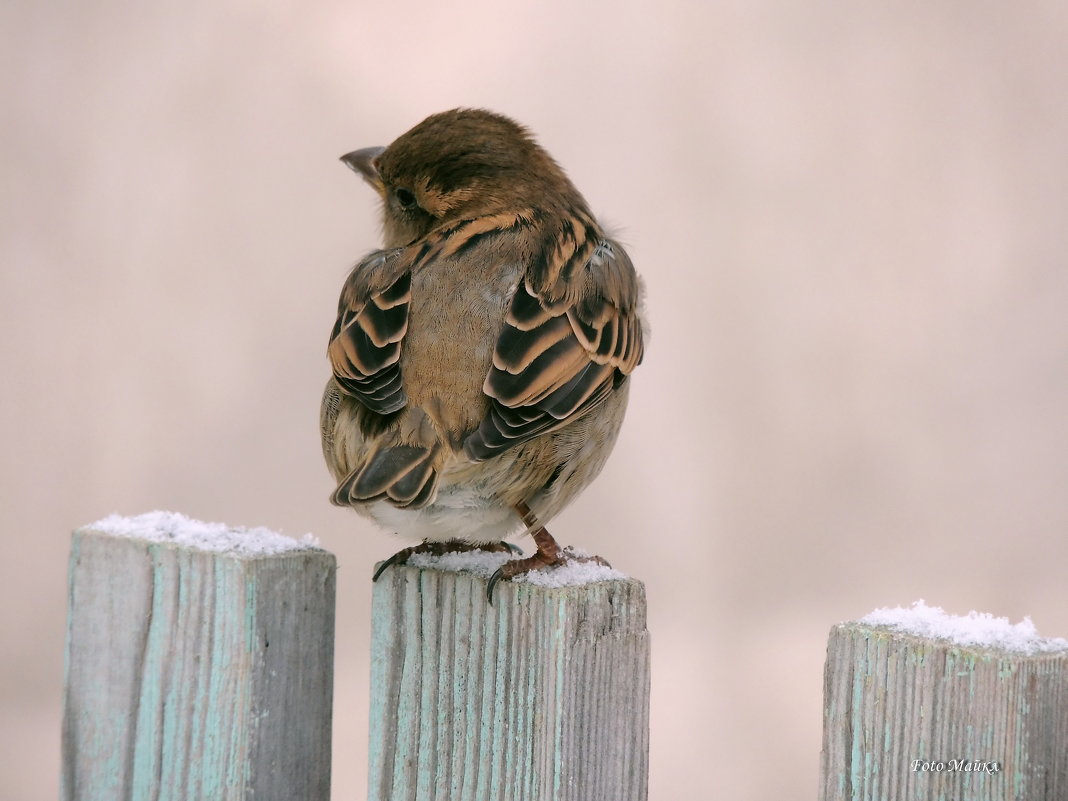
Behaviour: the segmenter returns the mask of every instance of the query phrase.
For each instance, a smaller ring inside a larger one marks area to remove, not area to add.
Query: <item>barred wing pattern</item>
[[[330,338],[328,353],[337,383],[370,410],[383,415],[398,411],[407,404],[400,368],[401,343],[408,327],[408,314],[411,297],[411,273],[400,251],[375,251],[354,267],[342,290],[336,322]]]
[[[643,337],[639,311],[639,282],[628,255],[614,241],[603,237],[589,214],[579,213],[552,227],[534,210],[519,212],[458,221],[407,247],[372,253],[356,266],[345,283],[328,351],[337,383],[370,410],[383,416],[399,411],[408,403],[400,368],[401,343],[408,328],[412,273],[437,261],[470,254],[475,245],[506,234],[519,234],[531,248],[524,253],[531,265],[514,293],[482,389],[489,399],[489,410],[478,427],[463,440],[467,456],[480,462],[587,413],[617,388],[643,359]]]
[[[398,411],[408,404],[400,367],[402,340],[408,328],[412,273],[438,260],[458,257],[480,243],[497,236],[531,227],[531,211],[516,214],[506,213],[461,220],[442,227],[421,240],[406,247],[372,252],[354,267],[342,289],[337,317],[327,350],[337,383],[371,411],[384,415]]]
[[[477,460],[489,459],[507,449],[579,417],[604,400],[640,363],[643,353],[643,335],[638,311],[639,287],[634,269],[624,250],[610,240],[583,238],[593,228],[576,219],[548,257],[535,265],[517,289],[493,355],[493,362],[484,384],[484,391],[491,399],[489,413],[464,443],[467,454]]]

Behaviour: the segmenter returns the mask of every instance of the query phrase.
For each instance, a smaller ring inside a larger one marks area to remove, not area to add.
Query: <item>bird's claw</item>
[[[559,550],[555,558],[537,550],[532,556],[522,559],[510,560],[499,567],[491,576],[487,584],[487,600],[492,606],[494,589],[501,580],[509,580],[519,575],[538,570],[561,566],[569,562],[595,562],[607,567],[611,567],[608,561],[597,555],[578,555],[570,546]]]
[[[415,547],[409,547],[401,550],[379,564],[376,569],[372,578],[372,582],[376,582],[385,570],[391,566],[401,564],[405,564],[410,556],[417,551]]]

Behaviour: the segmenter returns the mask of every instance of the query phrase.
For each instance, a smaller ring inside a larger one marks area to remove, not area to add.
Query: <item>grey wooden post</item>
[[[373,589],[373,608],[369,800],[374,801],[628,801],[647,799],[649,671],[649,651],[644,586],[631,578],[555,589],[504,581],[496,587],[493,606],[486,602],[486,578],[470,574],[406,566],[387,568]]]
[[[332,554],[293,543],[293,549],[271,554],[221,552],[82,529],[74,533],[70,562],[61,798],[65,801],[180,801],[233,799],[325,801],[329,798],[335,563]]]
[[[837,624],[830,632],[824,683],[824,728],[820,788],[822,801],[912,801],[916,799],[958,799],[969,801],[1062,801],[1068,797],[1068,650],[1026,653],[1000,648],[969,647],[859,623]]]

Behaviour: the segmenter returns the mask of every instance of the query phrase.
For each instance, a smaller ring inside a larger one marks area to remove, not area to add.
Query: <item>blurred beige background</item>
[[[1045,635],[1068,635],[1068,144],[1068,7],[1059,2],[757,3],[497,3],[97,2],[13,0],[0,8],[0,79],[3,89],[0,309],[3,374],[0,485],[3,599],[0,603],[0,798],[49,799],[57,794],[67,551],[71,529],[109,514],[171,509],[204,519],[314,533],[340,557],[334,798],[364,797],[370,567],[401,544],[326,502],[332,485],[320,456],[316,418],[337,294],[350,263],[377,243],[374,197],[336,158],[352,148],[387,143],[429,113],[460,105],[493,107],[528,124],[622,237],[646,280],[654,336],[634,383],[628,424],[606,473],[552,529],[647,582],[654,649],[652,798],[812,798],[820,751],[822,658],[830,624],[919,598],[961,614],[973,608],[1033,619]]]

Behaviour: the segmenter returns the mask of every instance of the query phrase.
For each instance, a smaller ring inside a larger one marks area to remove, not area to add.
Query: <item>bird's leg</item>
[[[541,566],[542,567],[563,564],[563,550],[544,526],[541,525],[532,511],[525,503],[519,502],[514,507],[531,534],[537,549],[535,554],[527,560],[518,560],[510,564],[529,561],[533,567]],[[519,570],[512,573],[513,576],[526,571]]]
[[[426,540],[421,544],[404,548],[378,565],[372,578],[375,582],[389,566],[405,564],[413,554],[429,554],[439,556],[448,553],[468,552],[478,550],[489,552],[506,552],[510,554],[521,554],[522,550],[516,546],[506,542],[472,543],[454,538],[453,540],[437,541]]]
[[[497,583],[531,571],[562,565],[570,561],[593,562],[609,566],[608,562],[599,556],[578,556],[569,548],[562,548],[539,521],[525,502],[519,502],[513,507],[529,530],[536,546],[536,552],[530,557],[508,561],[495,571],[488,582],[487,595],[491,604],[493,591]]]

